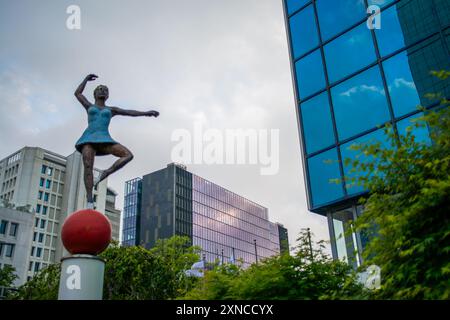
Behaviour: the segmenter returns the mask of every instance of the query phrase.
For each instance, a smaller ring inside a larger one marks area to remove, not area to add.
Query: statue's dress
[[[107,107],[103,107],[101,108],[95,105],[91,105],[88,109],[88,126],[87,128],[77,142],[76,141],[75,147],[80,153],[84,144],[117,144],[117,142],[111,138],[108,129],[112,116],[111,110]],[[101,153],[97,152],[96,155],[104,155]]]

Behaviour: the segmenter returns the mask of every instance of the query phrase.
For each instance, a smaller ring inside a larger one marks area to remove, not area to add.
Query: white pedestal
[[[61,274],[58,297],[59,300],[102,300],[104,277],[104,270],[105,262],[99,257],[91,255],[80,254],[62,258],[61,261]]]

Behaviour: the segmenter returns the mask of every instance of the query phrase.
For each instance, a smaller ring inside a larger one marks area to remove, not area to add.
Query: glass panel
[[[315,93],[321,89],[325,88],[325,79],[323,66],[321,54],[319,49],[298,61],[295,64],[297,80],[297,86],[300,98],[302,99],[309,96],[314,93]]]
[[[294,59],[305,53],[310,50],[317,46],[319,42],[318,37],[312,4],[306,8],[300,12],[296,14],[289,19],[291,34],[292,47]]]
[[[309,0],[286,0],[287,11],[288,15],[291,14],[302,7],[304,5],[311,1]]]
[[[346,81],[331,89],[333,103],[339,138],[341,140],[349,138],[355,135],[384,123],[390,119],[389,111],[380,73],[379,68],[376,66]]]
[[[384,132],[384,129],[381,129],[346,143],[341,146],[341,154],[342,160],[344,164],[344,174],[347,179],[355,178],[356,180],[360,176],[364,176],[367,172],[350,172],[353,167],[351,163],[346,166],[346,159],[357,160],[362,163],[366,163],[371,161],[372,157],[369,158],[362,154],[360,150],[352,150],[351,147],[355,145],[364,144],[370,144],[381,143],[381,146],[385,148],[390,148],[390,144]],[[354,181],[356,182],[346,181],[346,185],[347,193],[351,195],[361,192],[365,190],[363,186],[358,185],[358,180]]]
[[[313,206],[315,207],[337,199],[344,195],[341,184],[332,183],[329,179],[340,179],[339,167],[337,153],[337,149],[332,149],[308,159],[309,179]]]
[[[319,0],[316,2],[321,32],[323,41],[325,41],[354,24],[363,19],[366,15],[366,8],[363,0],[341,0],[337,1],[333,0]]]
[[[412,77],[407,55],[405,51],[382,63],[383,65],[388,87],[395,116],[399,117],[413,111],[417,110],[417,106],[420,105],[420,100]]]
[[[368,0],[369,6],[372,5],[377,5],[381,8],[386,6],[396,0]]]
[[[374,29],[378,43],[379,50],[381,56],[385,56],[405,46],[405,40],[404,40],[402,28],[400,24],[397,12],[396,6],[394,6],[381,13],[381,29]]]
[[[335,142],[334,137],[330,109],[329,104],[327,92],[325,92],[301,104],[300,108],[302,117],[302,124],[306,146],[306,149],[308,154],[322,149],[331,145]]]
[[[406,135],[407,131],[412,131],[412,133],[415,137],[415,141],[420,143],[431,144],[431,139],[430,139],[428,127],[420,127],[416,128],[415,126],[415,122],[412,122],[412,120],[419,118],[423,116],[423,113],[419,113],[410,117],[397,122],[397,127],[399,135]],[[421,123],[424,124],[423,120]]]
[[[346,76],[363,68],[376,60],[376,56],[370,31],[364,23],[338,38],[325,46],[324,49],[327,65],[329,79],[330,83],[340,80]]]

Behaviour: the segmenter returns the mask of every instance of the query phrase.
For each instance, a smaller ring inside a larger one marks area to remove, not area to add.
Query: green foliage
[[[183,294],[191,287],[195,280],[184,276],[184,270],[189,268],[200,257],[195,253],[198,249],[188,246],[189,238],[176,236],[170,239],[159,242],[155,248],[148,250],[140,246],[120,247],[117,243],[113,243],[99,256],[106,261],[105,268],[104,291],[103,300],[140,300],[163,299],[173,299]],[[42,270],[29,281],[19,288],[18,292],[13,295],[12,299],[52,300],[57,299],[61,268],[60,264],[54,264]]]
[[[17,292],[13,293],[9,298],[11,299],[26,300],[56,300],[58,295],[60,273],[61,271],[61,267],[60,263],[56,264],[53,264],[43,269],[37,274],[29,281],[24,284],[23,286],[19,287]]]
[[[365,209],[361,217],[356,220],[356,228],[368,235],[371,240],[364,251],[365,265],[377,264],[381,269],[381,278],[382,288],[376,292],[375,297],[385,299],[450,299],[450,293],[450,173],[450,114],[449,101],[441,98],[442,107],[435,111],[424,110],[426,115],[413,122],[405,135],[397,136],[391,126],[387,126],[385,130],[391,144],[390,148],[385,148],[378,144],[368,144],[354,147],[372,161],[363,161],[359,159],[353,161],[354,170],[360,174],[357,183],[366,187],[369,191],[369,197],[360,200]],[[413,134],[413,129],[428,126],[432,142],[428,143],[418,142]],[[450,75],[441,71],[434,74],[444,79]],[[441,96],[433,94],[433,98]]]
[[[16,274],[15,273],[15,268],[9,265],[4,265],[0,270],[0,287],[2,287],[9,288],[13,286],[14,281],[18,278]]]
[[[324,245],[322,241],[316,244],[316,248],[311,253],[307,231],[300,233],[296,254],[292,256],[287,254],[266,259],[245,269],[232,265],[220,266],[211,271],[207,271],[204,278],[200,280],[196,287],[185,296],[186,299],[225,300],[235,299],[250,300],[261,299],[265,300],[306,299],[343,299],[357,296],[363,299],[364,293],[361,286],[357,283],[355,275],[349,265],[339,261],[334,261],[324,254]]]

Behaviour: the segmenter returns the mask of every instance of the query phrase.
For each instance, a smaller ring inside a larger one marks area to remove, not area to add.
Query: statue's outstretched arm
[[[77,88],[74,93],[79,102],[82,104],[85,109],[87,109],[92,105],[82,93],[85,88],[87,82],[95,80],[98,76],[94,74],[88,74],[82,82]]]
[[[152,117],[150,116],[158,117],[160,112],[152,110],[150,111],[142,111],[132,110],[122,109],[118,107],[111,107],[111,109],[113,116],[117,115],[128,116],[137,117],[141,116],[145,116]]]

